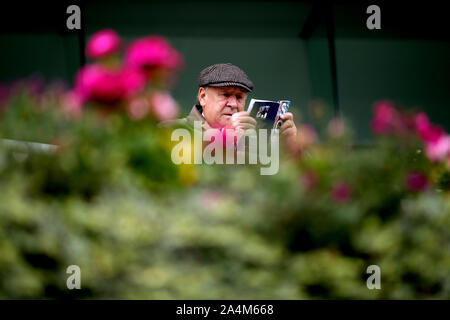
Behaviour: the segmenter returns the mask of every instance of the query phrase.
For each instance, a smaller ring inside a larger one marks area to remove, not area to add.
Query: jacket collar
[[[191,111],[187,117],[187,120],[193,124],[194,121],[201,121],[202,123],[202,128],[205,130],[210,129],[211,127],[203,116],[201,112],[202,108],[200,105],[194,105]]]

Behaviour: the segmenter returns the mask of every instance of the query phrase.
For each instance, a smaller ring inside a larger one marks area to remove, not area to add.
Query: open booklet
[[[251,99],[249,106],[247,110],[250,114],[250,116],[254,117],[257,121],[257,128],[274,129],[279,129],[284,121],[279,118],[282,114],[287,113],[289,108],[290,102],[289,100],[271,101],[267,100]]]

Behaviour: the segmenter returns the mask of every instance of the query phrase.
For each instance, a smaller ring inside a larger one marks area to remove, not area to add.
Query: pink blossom
[[[422,112],[415,116],[415,127],[417,132],[422,139],[426,142],[430,142],[432,143],[437,142],[444,133],[444,130],[439,126],[430,123],[428,118],[426,114]]]
[[[158,92],[153,95],[151,101],[152,111],[159,120],[168,120],[173,119],[177,117],[179,113],[179,108],[176,102],[170,94],[166,92]]]
[[[149,79],[142,71],[134,68],[128,68],[126,67],[121,70],[120,75],[121,73],[121,80],[126,94],[129,98],[142,90]]]
[[[106,29],[98,32],[92,35],[87,44],[86,52],[87,56],[93,59],[101,58],[118,52],[120,48],[121,42],[119,35],[114,30],[110,29]]]
[[[302,148],[313,144],[317,142],[318,138],[315,128],[311,125],[305,124],[301,124],[298,128],[298,141],[300,145]]]
[[[153,35],[134,41],[127,50],[125,58],[125,64],[128,66],[146,69],[149,69],[153,67],[157,67],[169,69],[175,69],[179,67],[183,64],[183,60],[179,52],[173,48],[165,38],[160,36]]]
[[[99,64],[92,64],[84,67],[77,73],[75,90],[83,102],[88,101],[97,101],[103,103],[114,103],[124,98],[126,93],[122,82],[120,73],[114,70],[110,70]]]
[[[341,118],[334,118],[328,122],[327,131],[330,137],[335,138],[335,139],[339,138],[343,135],[345,131],[345,127],[344,123]]]
[[[351,192],[351,191],[350,187],[348,183],[344,181],[338,181],[333,184],[331,192],[332,199],[336,202],[341,203],[346,201],[350,198]]]
[[[419,132],[428,128],[430,124],[428,117],[424,112],[419,112],[415,117],[415,123],[417,131]]]
[[[406,185],[409,190],[412,191],[416,192],[424,190],[427,186],[428,182],[427,180],[427,176],[420,172],[411,172],[407,174],[406,179]]]
[[[149,112],[149,108],[150,106],[148,100],[145,98],[139,98],[132,100],[129,104],[127,110],[128,115],[134,120],[139,120],[145,117]]]
[[[72,116],[78,119],[80,118],[82,110],[82,101],[80,97],[77,93],[73,91],[69,91],[63,96],[62,103],[65,112],[71,116]]]
[[[426,144],[425,151],[428,158],[433,161],[439,161],[445,159],[449,154],[450,156],[450,135],[441,135],[439,139],[437,141],[433,142],[427,142]]]
[[[442,160],[447,157],[450,153],[450,136],[446,134],[442,127],[433,124],[429,121],[428,117],[425,113],[421,112],[415,116],[415,125],[416,131],[419,136],[424,141],[426,154],[430,160],[434,161],[438,161]]]
[[[374,105],[375,109],[375,113],[371,123],[373,132],[376,134],[388,134],[396,131],[401,128],[401,124],[402,122],[400,116],[393,103],[389,100],[383,100],[377,101]]]
[[[82,102],[89,101],[95,101],[108,104],[117,102],[130,97],[142,90],[147,80],[143,73],[138,70],[128,68],[124,68],[120,70],[114,70],[108,69],[102,65],[98,64],[92,64],[84,67],[77,73],[76,80],[75,91],[80,97]]]

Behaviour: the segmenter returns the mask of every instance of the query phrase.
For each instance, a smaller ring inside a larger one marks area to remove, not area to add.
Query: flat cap
[[[199,76],[198,83],[199,87],[212,86],[218,87],[219,86],[233,86],[240,87],[250,92],[253,90],[253,83],[248,77],[245,72],[238,67],[230,63],[221,63],[212,65],[206,68],[201,71]]]

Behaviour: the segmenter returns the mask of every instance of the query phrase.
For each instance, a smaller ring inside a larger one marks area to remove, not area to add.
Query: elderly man
[[[253,91],[253,84],[244,71],[238,67],[229,63],[211,65],[200,72],[198,83],[199,87],[197,104],[193,107],[190,113],[186,118],[162,123],[163,126],[177,124],[183,124],[191,126],[194,121],[201,121],[203,129],[216,128],[231,128],[236,130],[243,129],[243,130],[255,128],[256,120],[248,114],[250,112],[244,111],[247,95],[247,93]],[[296,138],[297,132],[292,113],[288,112],[280,117],[284,122],[280,129],[281,136],[288,140]]]

